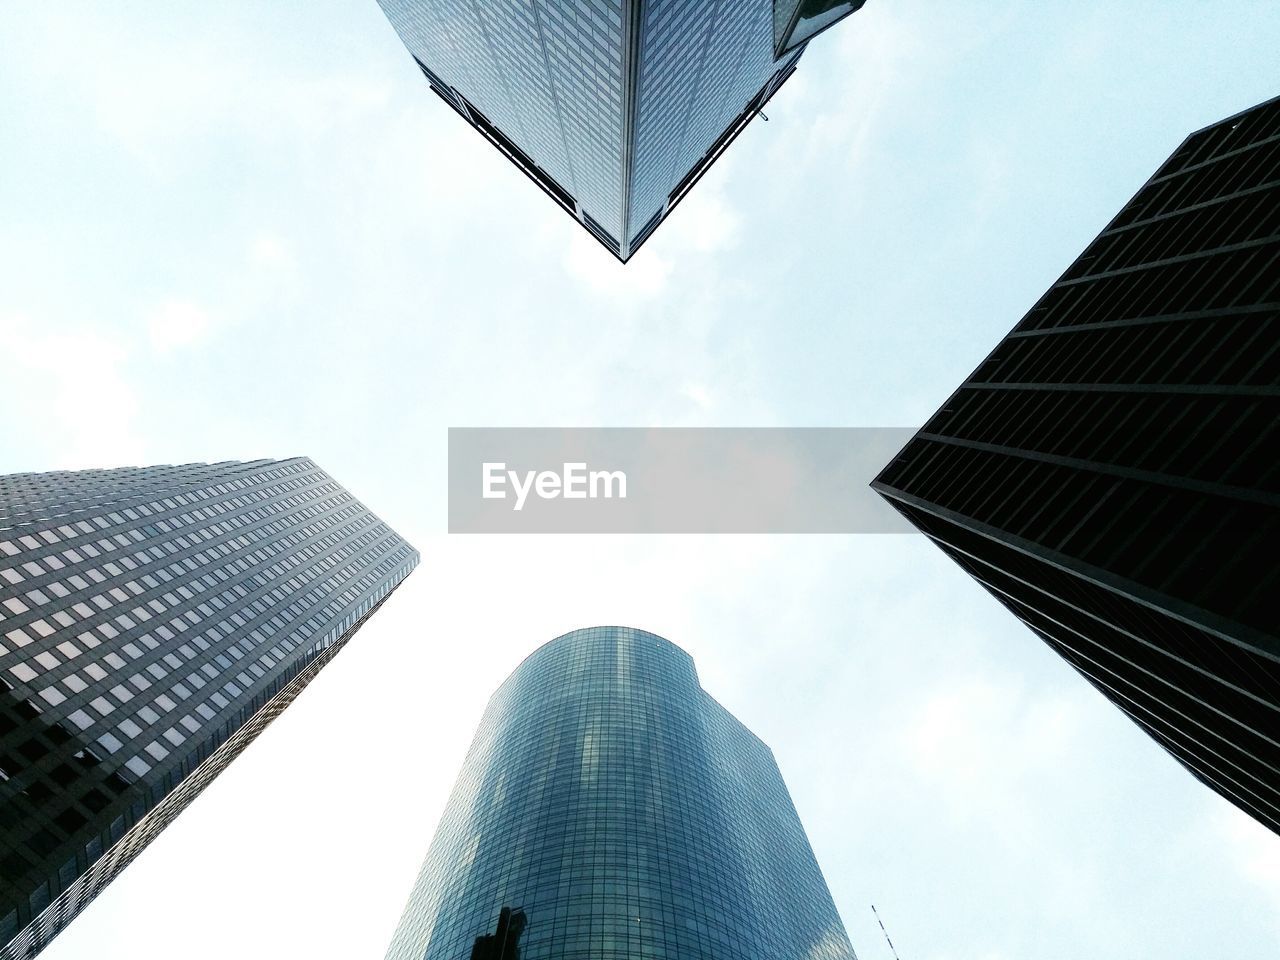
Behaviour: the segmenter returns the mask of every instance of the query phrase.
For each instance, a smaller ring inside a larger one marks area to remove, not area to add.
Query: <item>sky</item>
[[[451,426],[918,426],[948,396],[1189,132],[1280,93],[1280,8],[1271,2],[876,0],[813,43],[794,77],[627,266],[620,265],[433,95],[373,0],[67,3],[0,5],[0,472],[309,455],[417,546],[422,565],[300,698],[44,952],[46,958],[382,957],[488,696],[532,648],[574,627],[617,622],[658,632],[693,655],[704,687],[772,747],[860,958],[890,960],[870,904],[875,903],[902,960],[1271,957],[1280,954],[1280,840],[1196,781],[921,536],[447,536],[446,429]]]

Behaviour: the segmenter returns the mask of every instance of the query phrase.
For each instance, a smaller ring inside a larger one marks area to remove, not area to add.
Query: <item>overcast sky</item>
[[[917,426],[926,419],[1190,131],[1280,92],[1280,7],[1273,2],[943,2],[877,0],[813,44],[794,78],[627,267],[618,264],[432,94],[373,0],[5,3],[0,13],[0,472],[309,454],[421,550],[423,565],[290,709],[45,952],[47,959],[381,958],[488,695],[533,647],[574,627],[617,622],[657,631],[693,654],[705,687],[773,748],[861,960],[890,958],[869,906],[876,903],[903,960],[1152,957],[1269,960],[1280,954],[1280,841],[1198,783],[922,537],[446,537],[447,426]]]

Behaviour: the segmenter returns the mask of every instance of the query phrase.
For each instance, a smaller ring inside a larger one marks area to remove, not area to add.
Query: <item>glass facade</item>
[[[1272,829],[1280,833],[1280,685],[1280,568],[1274,556],[1280,536],[1280,108],[1277,98],[1191,135],[876,480],[875,488],[1200,779]]]
[[[453,960],[469,956],[539,960],[726,960],[856,960],[771,751],[700,687],[693,662],[681,649],[651,633],[623,627],[598,627],[565,634],[538,649],[501,685],[490,701],[387,954],[388,960]]]
[[[866,0],[774,0],[774,10],[775,54],[780,56],[800,46],[841,19],[862,8]]]
[[[33,957],[64,926],[287,705],[415,567],[418,553],[309,459],[292,459],[0,476],[0,959]]]
[[[623,66],[623,0],[576,0],[493,0],[381,0],[383,9],[414,56],[458,93],[451,94],[469,121],[477,113],[529,156],[538,167],[613,236],[621,235],[619,198],[622,191]]]
[[[792,72],[804,46],[800,41],[775,58],[775,0],[443,0],[378,0],[435,91],[619,258],[626,261]]]
[[[654,216],[662,216],[685,175],[700,170],[705,156],[762,90],[793,68],[799,53],[776,64],[771,41],[772,3],[756,0],[651,0],[641,5],[642,27],[628,237],[635,237]],[[745,119],[757,113],[762,101]]]

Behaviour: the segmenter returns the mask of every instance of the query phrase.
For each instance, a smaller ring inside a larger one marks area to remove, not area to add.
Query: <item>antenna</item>
[[[894,960],[900,960],[885,927],[876,910],[874,904],[872,904],[871,908],[890,948],[893,954]]]

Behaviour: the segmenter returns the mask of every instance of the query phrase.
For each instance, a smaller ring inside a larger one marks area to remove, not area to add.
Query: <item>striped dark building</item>
[[[32,957],[92,900],[326,665],[417,564],[417,552],[308,458],[0,476],[0,959]]]
[[[873,487],[1205,784],[1280,833],[1280,309],[1280,101],[1279,97],[1190,135],[1095,240],[875,480]]]

